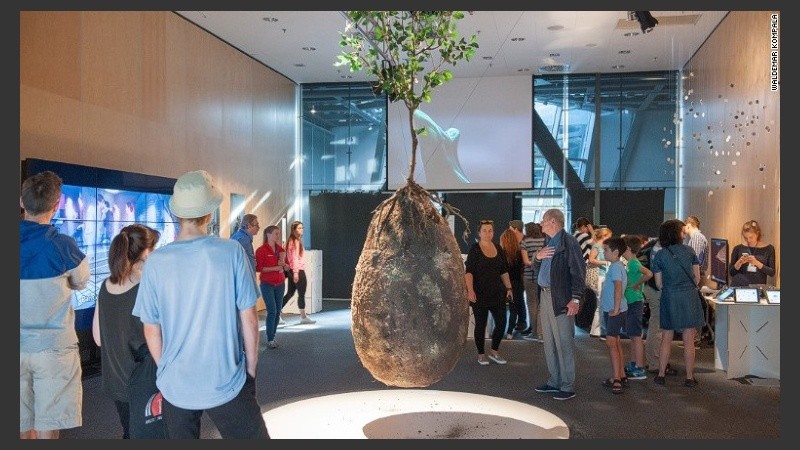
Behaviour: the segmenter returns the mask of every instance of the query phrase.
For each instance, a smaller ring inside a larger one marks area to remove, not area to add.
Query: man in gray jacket
[[[548,383],[534,388],[537,392],[552,393],[555,400],[567,400],[575,397],[575,368],[574,347],[575,320],[585,288],[585,274],[586,266],[579,243],[574,236],[564,230],[564,214],[559,209],[549,209],[544,214],[541,222],[542,230],[546,235],[545,246],[535,253],[534,264],[540,290],[540,313],[544,343],[544,352],[549,374]]]

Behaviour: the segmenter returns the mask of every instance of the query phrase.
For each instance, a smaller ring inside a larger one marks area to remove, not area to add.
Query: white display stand
[[[765,378],[780,379],[780,305],[769,304],[762,298],[759,303],[750,304],[714,301],[716,306],[715,323],[715,341],[714,345],[715,369],[726,370],[728,379],[750,375]]]
[[[322,299],[321,295],[322,289],[322,250],[311,250],[307,249],[303,252],[306,265],[305,271],[307,280],[307,287],[305,295],[305,309],[307,313],[315,313],[322,310]],[[296,314],[300,312],[297,304],[298,294],[296,293],[287,303],[282,310],[283,313]],[[288,291],[288,279],[286,282],[286,288]]]

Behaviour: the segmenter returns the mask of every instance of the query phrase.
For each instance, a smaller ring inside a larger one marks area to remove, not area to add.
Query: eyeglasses
[[[492,220],[485,219],[480,221],[480,225],[493,225],[493,220]]]

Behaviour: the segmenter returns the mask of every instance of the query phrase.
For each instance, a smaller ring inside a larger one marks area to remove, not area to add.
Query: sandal
[[[613,394],[619,394],[623,393],[623,386],[621,380],[618,379],[614,379],[612,385],[611,390]]]
[[[610,388],[613,387],[614,379],[608,378],[610,379],[606,379],[601,383],[602,385],[602,386]]]

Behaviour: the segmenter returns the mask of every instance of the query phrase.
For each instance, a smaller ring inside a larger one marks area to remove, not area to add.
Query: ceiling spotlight
[[[633,14],[633,18],[639,22],[641,29],[643,33],[648,33],[652,31],[655,26],[659,23],[658,20],[653,17],[649,11],[633,11],[629,13],[629,18],[631,17],[631,13]]]
[[[313,104],[309,112],[312,114],[315,114],[316,112],[316,110],[314,105]]]

